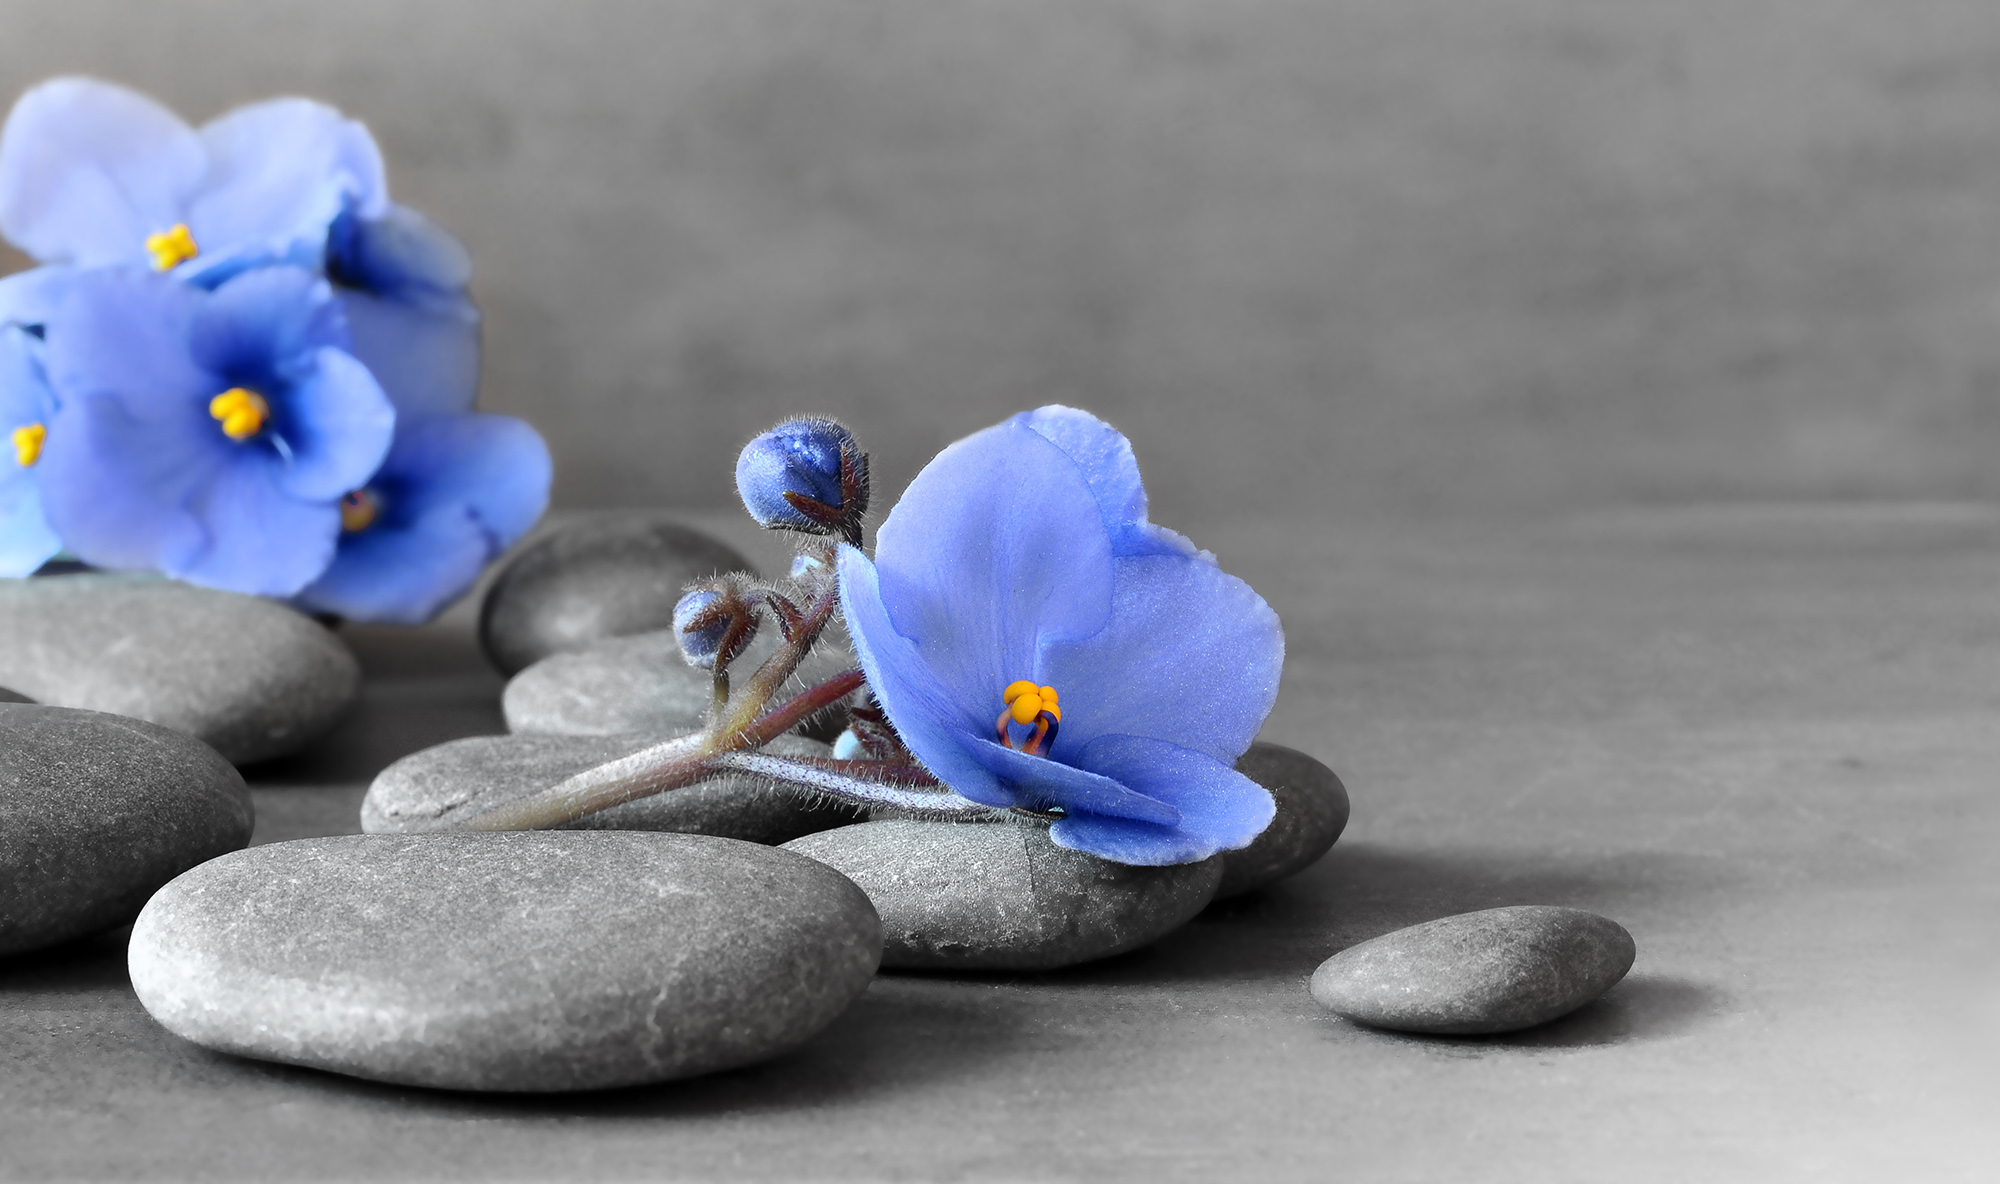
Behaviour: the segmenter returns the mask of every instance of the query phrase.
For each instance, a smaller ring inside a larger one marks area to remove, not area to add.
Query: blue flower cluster
[[[0,576],[26,575],[63,550],[96,567],[158,571],[203,586],[293,599],[303,607],[355,619],[415,623],[429,619],[469,587],[483,567],[529,528],[545,508],[552,467],[543,440],[523,421],[475,412],[480,318],[466,291],[470,260],[452,236],[389,198],[380,155],[365,126],[304,98],[253,103],[195,129],[145,96],[95,80],[64,77],[33,88],[17,102],[0,134],[0,232],[41,266],[0,279],[0,428],[13,450],[0,452]]]

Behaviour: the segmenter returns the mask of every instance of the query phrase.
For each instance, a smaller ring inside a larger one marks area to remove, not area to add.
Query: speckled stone
[[[1550,906],[1511,906],[1453,916],[1398,930],[1346,949],[1324,962],[1311,978],[1311,993],[1318,1002],[1345,1018],[1382,1028],[1433,1034],[1469,1035],[1513,1031],[1547,1022],[1590,1002],[1623,978],[1635,959],[1632,935],[1614,921],[1583,910]]]
[[[361,807],[362,830],[375,833],[451,830],[477,812],[557,784],[568,777],[659,743],[658,736],[508,735],[460,739],[404,757],[378,774]],[[859,821],[858,807],[790,790],[753,778],[727,777],[629,802],[570,823],[565,829],[662,831],[707,834],[775,845],[803,835]],[[774,742],[764,750],[782,755],[827,756],[828,745],[790,735]]]
[[[249,793],[241,776],[211,748],[181,733],[125,717],[58,707],[0,704],[0,954],[18,953],[67,941],[130,920],[156,889],[188,868],[248,843],[254,818]]]
[[[867,986],[881,954],[879,921],[862,892],[828,868],[779,849],[706,836],[627,832],[527,832],[498,834],[343,836],[268,845],[214,860],[173,881],[147,904],[132,932],[128,967],[139,1001],[168,1030],[211,1049],[402,1084],[476,1090],[537,1091],[589,1089],[669,1080],[762,1061],[800,1044],[839,1015]]]
[[[327,730],[356,696],[360,682],[359,663],[341,640],[315,621],[273,600],[194,587],[154,577],[86,573],[0,581],[0,683],[42,703],[114,713],[161,724],[199,738],[239,765],[294,752]]]
[[[944,822],[880,821],[821,832],[784,845],[834,867],[863,888],[883,920],[886,967],[924,969],[1047,970],[1117,954],[1147,945],[1184,924],[1210,902],[1221,877],[1220,859],[1166,868],[1131,867],[1055,846],[1044,826],[1011,823],[967,825]]]
[[[748,561],[726,544],[657,512],[617,511],[594,514],[555,528],[520,551],[497,575],[481,605],[480,642],[493,665],[509,676],[552,654],[574,651],[603,638],[668,629],[674,608],[687,582],[715,574],[749,569]]]
[[[1236,763],[1236,769],[1271,792],[1277,808],[1272,824],[1247,848],[1222,854],[1223,874],[1217,899],[1240,895],[1302,871],[1320,859],[1337,841],[1349,818],[1349,802],[1344,786],[1330,768],[1309,755],[1283,746],[1257,742]]]

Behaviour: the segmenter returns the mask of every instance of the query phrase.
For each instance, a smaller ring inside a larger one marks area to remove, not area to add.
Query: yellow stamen
[[[340,512],[343,531],[351,533],[362,531],[372,524],[379,514],[379,503],[368,490],[355,490],[343,496],[340,503]]]
[[[1036,729],[1021,751],[1033,755],[1039,755],[1045,738],[1053,744],[1052,732],[1062,719],[1056,689],[1026,680],[1017,680],[1003,689],[1002,696],[1006,706],[995,721],[996,740],[1004,746],[1014,747],[1008,731],[1010,725],[1032,726]]]
[[[208,405],[211,416],[221,422],[223,432],[231,439],[241,441],[257,435],[268,421],[270,413],[268,404],[259,394],[246,388],[236,387],[215,396]]]
[[[24,468],[33,466],[37,461],[42,450],[47,434],[46,427],[40,423],[31,423],[14,429],[11,436],[19,465]]]
[[[156,269],[162,271],[170,270],[182,263],[199,255],[199,249],[193,238],[189,227],[184,223],[176,223],[169,230],[148,236],[145,241],[145,249],[152,255]]]

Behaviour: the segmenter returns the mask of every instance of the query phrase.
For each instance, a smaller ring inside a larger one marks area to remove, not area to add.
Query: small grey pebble
[[[816,833],[784,845],[838,869],[866,891],[883,921],[886,967],[924,969],[1049,970],[1137,949],[1180,927],[1210,902],[1221,875],[1220,859],[1169,867],[1131,867],[1055,846],[1044,826],[1024,824],[980,825],[901,820],[872,822]]]
[[[523,548],[496,576],[483,601],[479,628],[481,644],[489,659],[504,674],[511,675],[552,654],[574,651],[600,639],[665,629],[671,625],[673,610],[687,582],[715,574],[749,569],[749,562],[727,544],[658,512],[613,511],[594,514],[559,526]]]
[[[1512,1031],[1545,1023],[1586,1004],[1623,979],[1637,953],[1631,935],[1614,921],[1583,910],[1551,906],[1509,906],[1453,916],[1398,930],[1345,949],[1322,964],[1311,978],[1311,993],[1318,1002],[1341,1016],[1376,1027],[1429,1034],[1468,1035]]]
[[[85,573],[0,581],[0,682],[39,702],[131,716],[185,732],[214,747],[233,763],[243,764],[293,753],[331,727],[360,690],[360,665],[344,643],[320,624],[282,604],[264,598],[209,590],[154,577]]]
[[[248,843],[253,821],[251,799],[242,777],[210,747],[177,731],[126,717],[58,707],[0,704],[0,954],[23,952],[76,938],[131,920],[154,890],[188,868]]]
[[[168,1030],[210,1049],[408,1085],[499,1091],[579,1090],[662,1081],[764,1061],[801,1043],[834,1019],[865,989],[880,959],[880,925],[864,894],[832,870],[779,849],[706,836],[627,832],[525,832],[493,834],[343,836],[264,845],[210,862],[173,881],[149,902],[132,930],[128,969],[139,1001]]]
[[[1223,875],[1216,899],[1240,895],[1302,871],[1320,859],[1337,841],[1349,818],[1349,801],[1344,786],[1330,768],[1311,756],[1283,746],[1257,742],[1236,763],[1235,769],[1271,792],[1277,808],[1273,822],[1248,848],[1223,853]]]
[[[454,830],[475,812],[552,786],[573,775],[662,742],[658,736],[626,734],[617,736],[517,735],[463,738],[409,755],[383,769],[371,786],[361,808],[362,829],[369,833]],[[616,806],[568,824],[564,829],[642,830],[708,834],[773,845],[807,834],[859,821],[859,807],[773,785],[760,779],[735,776],[704,782]],[[797,736],[784,736],[763,749],[779,755],[828,756],[829,746]]]

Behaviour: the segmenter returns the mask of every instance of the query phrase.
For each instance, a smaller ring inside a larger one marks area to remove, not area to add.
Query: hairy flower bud
[[[749,512],[762,526],[818,535],[836,535],[858,545],[868,501],[867,459],[846,427],[824,418],[797,418],[781,424],[753,439],[741,452],[735,471],[739,494]]]
[[[757,632],[759,617],[734,584],[725,578],[693,585],[677,603],[673,616],[673,625],[684,657],[694,667],[721,672],[745,648]]]

